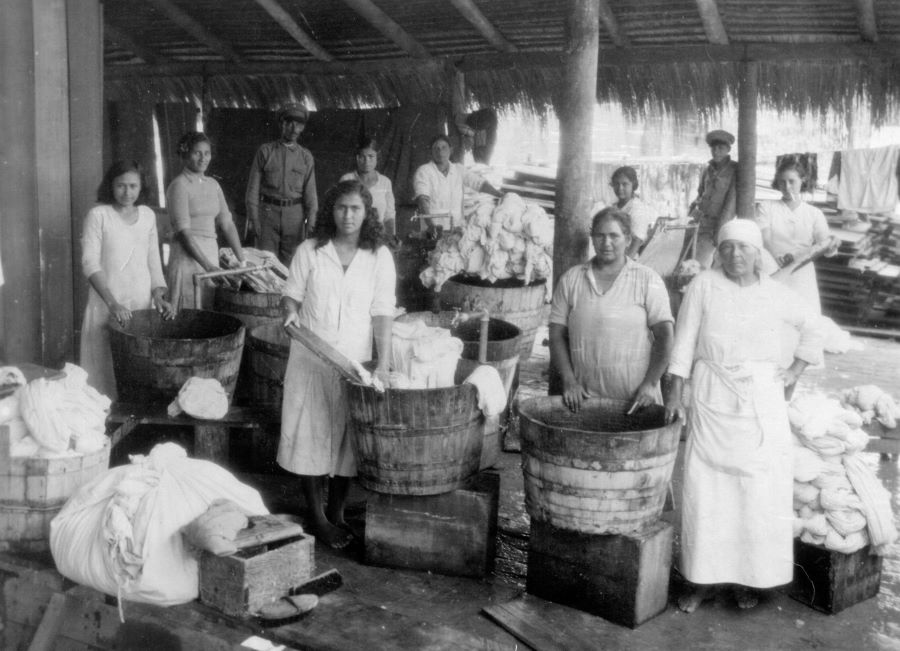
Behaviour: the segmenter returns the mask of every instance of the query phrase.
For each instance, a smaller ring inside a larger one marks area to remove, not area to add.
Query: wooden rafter
[[[103,33],[104,37],[113,43],[122,48],[129,51],[150,65],[156,65],[169,63],[171,61],[166,57],[161,55],[141,44],[115,26],[106,23],[103,28]]]
[[[697,7],[702,20],[705,33],[709,42],[715,45],[729,45],[729,40],[717,6],[716,0],[696,0]]]
[[[242,58],[232,47],[209,31],[170,0],[147,0],[148,3],[164,14],[167,18],[196,39],[227,60],[237,63],[242,62]]]
[[[861,36],[863,40],[876,43],[879,39],[874,4],[874,0],[856,0],[858,22]]]
[[[746,61],[775,62],[786,61],[840,61],[877,60],[900,62],[900,49],[880,43],[836,43],[820,44],[756,43],[724,46],[705,45],[654,46],[621,48],[615,47],[599,48],[599,63],[600,67],[639,65],[663,63],[739,62]],[[238,65],[219,62],[193,63],[176,63],[164,65],[107,65],[104,78],[110,80],[153,77],[222,76],[245,75],[311,75],[393,73],[400,71],[415,73],[435,72],[444,69],[445,60],[437,57],[418,61],[401,58],[357,62],[287,61],[246,63]],[[562,68],[565,64],[565,56],[559,52],[521,52],[514,54],[496,53],[453,58],[454,66],[462,72],[519,68]]]
[[[630,42],[628,38],[622,30],[607,0],[599,0],[599,12],[600,20],[603,24],[614,45],[621,48],[630,47]]]
[[[411,56],[417,58],[428,58],[430,55],[424,47],[383,11],[370,0],[343,0],[346,4],[363,17],[388,39],[392,41]]]
[[[518,51],[517,47],[505,38],[487,18],[475,4],[472,0],[450,0],[451,4],[469,21],[486,40],[498,50],[502,52],[513,53]]]
[[[318,44],[303,28],[298,25],[287,11],[279,4],[278,0],[255,0],[292,38],[317,59],[323,61],[334,61],[335,57]]]

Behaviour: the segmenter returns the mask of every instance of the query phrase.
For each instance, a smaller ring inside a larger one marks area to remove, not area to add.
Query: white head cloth
[[[761,251],[763,248],[763,244],[761,232],[757,225],[753,220],[741,218],[735,218],[725,223],[719,230],[717,241],[720,245],[723,241],[732,240],[749,244]]]

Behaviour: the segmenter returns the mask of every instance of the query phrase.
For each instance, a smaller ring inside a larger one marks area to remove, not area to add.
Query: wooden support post
[[[596,95],[599,43],[600,0],[570,0],[566,20],[566,62],[561,96],[558,100],[557,112],[560,124],[560,146],[556,188],[553,266],[554,270],[554,286],[562,274],[571,267],[585,261],[588,251],[590,218],[589,211],[592,199],[592,173],[591,168],[593,119]],[[551,358],[550,379],[550,394],[561,391],[561,381]]]
[[[756,164],[757,156],[757,115],[759,63],[752,61],[741,62],[741,81],[739,95],[738,120],[738,160],[739,164],[736,183],[736,216],[746,218],[753,218],[755,211]]]

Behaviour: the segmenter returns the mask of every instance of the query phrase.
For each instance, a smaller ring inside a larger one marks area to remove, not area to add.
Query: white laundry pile
[[[844,406],[857,410],[864,424],[869,424],[873,419],[877,421],[887,429],[894,429],[900,416],[900,409],[892,397],[880,388],[874,385],[861,385],[845,390],[841,393],[841,402]]]
[[[474,385],[478,393],[478,408],[488,417],[497,416],[505,409],[507,402],[507,392],[497,369],[488,365],[479,365],[463,382]]]
[[[854,339],[848,331],[841,328],[831,319],[822,315],[819,320],[819,326],[825,338],[824,347],[824,352],[835,354],[843,354],[850,350],[863,350],[863,343],[857,339]]]
[[[861,428],[863,420],[856,411],[843,407],[839,401],[819,394],[811,394],[795,398],[789,406],[788,413],[794,437],[794,535],[805,542],[820,545],[835,551],[851,553],[871,543],[874,553],[883,554],[887,545],[896,540],[898,533],[894,526],[889,493],[881,484],[872,470],[858,454],[865,448],[869,437]]]
[[[168,407],[167,412],[170,417],[174,417],[183,412],[195,418],[209,420],[220,420],[227,414],[229,407],[228,396],[224,388],[218,380],[213,378],[190,377],[180,389],[177,398]]]
[[[154,446],[149,455],[132,455],[131,464],[112,468],[80,488],[51,522],[50,547],[59,572],[71,580],[114,596],[127,600],[165,605],[184,603],[197,598],[199,591],[199,574],[197,558],[182,538],[182,529],[206,512],[217,499],[228,500],[249,516],[269,513],[256,490],[240,482],[228,471],[209,461],[188,458],[184,449],[172,442]]]
[[[897,166],[900,155],[900,147],[890,146],[878,148],[841,151],[841,169],[839,182],[837,207],[842,210],[870,213],[892,213],[897,204],[898,192]]]
[[[41,457],[45,458],[83,455],[101,450],[108,440],[105,433],[105,424],[111,401],[87,384],[87,374],[82,368],[72,364],[66,364],[64,368],[65,378],[53,380],[39,378],[17,389],[15,393],[0,402],[1,421],[9,425],[13,434],[11,444],[10,455],[16,457]]]
[[[455,371],[463,350],[463,342],[459,339],[451,336],[449,329],[427,326],[423,320],[413,320],[406,322],[395,321],[392,330],[392,372],[390,384],[392,388],[418,389],[448,387],[454,385]]]

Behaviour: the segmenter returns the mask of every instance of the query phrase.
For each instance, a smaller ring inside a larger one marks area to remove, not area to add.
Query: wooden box
[[[393,495],[369,492],[367,497],[365,536],[365,560],[367,564],[427,571],[456,576],[482,577],[492,572],[496,551],[496,540],[499,497],[499,474],[486,470],[470,478],[462,488],[443,494],[427,496]]]
[[[227,556],[218,556],[203,551],[200,558],[199,580],[201,601],[231,616],[243,616],[257,611],[263,606],[286,596],[291,588],[308,580],[314,573],[314,537],[304,534],[301,526],[270,516],[252,516],[251,526],[241,531],[236,538],[237,552]]]
[[[673,537],[673,526],[661,520],[638,532],[621,535],[588,534],[561,529],[540,521],[531,520],[526,591],[536,596],[578,609],[633,628],[664,611],[667,607]]]
[[[869,545],[849,555],[794,539],[794,576],[789,593],[791,597],[815,609],[828,613],[837,613],[848,607],[877,595],[879,591],[882,567],[882,557],[870,554]]]
[[[84,455],[59,458],[10,457],[10,440],[14,435],[18,436],[27,430],[23,421],[14,420],[0,426],[0,539],[18,546],[24,545],[31,549],[45,549],[48,545],[50,522],[59,512],[69,497],[75,493],[79,487],[107,470],[109,466],[110,447],[108,443],[99,451]]]

